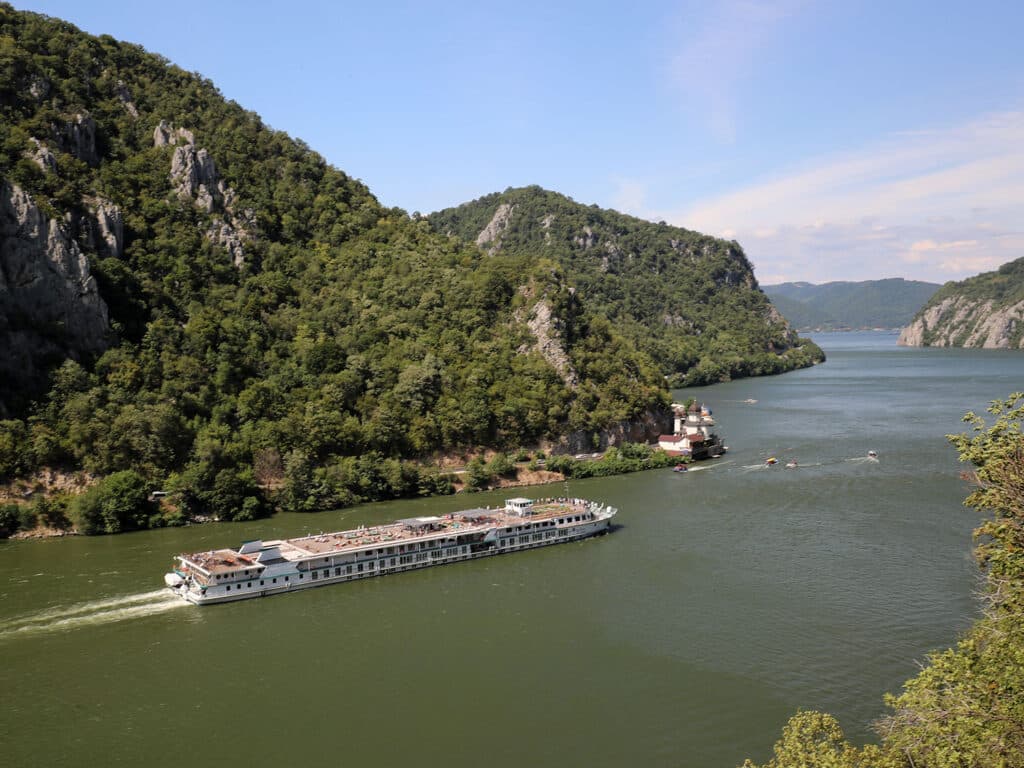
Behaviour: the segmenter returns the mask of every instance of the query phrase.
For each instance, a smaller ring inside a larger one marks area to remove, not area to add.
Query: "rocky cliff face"
[[[213,215],[206,237],[213,243],[224,247],[229,252],[236,267],[243,266],[245,259],[244,243],[253,239],[256,228],[255,212],[251,209],[238,210],[236,204],[237,195],[234,189],[227,186],[219,176],[213,159],[205,148],[197,148],[194,143],[194,136],[192,132],[180,127],[176,129],[165,121],[161,121],[154,130],[153,139],[155,147],[175,146],[170,172],[170,179],[178,198],[184,202],[191,202],[206,212]]]
[[[974,299],[954,294],[928,306],[901,333],[897,344],[905,346],[965,347],[1002,349],[1009,348],[1024,348],[1024,300],[1005,306],[1000,306],[993,300]]]
[[[614,423],[596,432],[577,430],[566,435],[558,441],[543,442],[541,448],[551,453],[561,454],[565,453],[574,454],[589,453],[593,451],[603,451],[612,446],[620,446],[625,442],[650,444],[657,441],[659,435],[671,432],[673,423],[672,411],[666,407],[649,409],[636,419]]]
[[[103,351],[108,343],[109,324],[107,307],[98,292],[95,280],[90,273],[87,259],[68,231],[67,223],[47,217],[22,188],[5,181],[0,186],[0,350],[0,379],[5,383],[0,392],[0,414],[7,409],[3,401],[5,391],[38,383],[47,364],[68,357],[76,359]]]

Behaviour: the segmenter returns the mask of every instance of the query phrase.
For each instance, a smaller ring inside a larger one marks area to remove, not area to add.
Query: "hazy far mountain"
[[[839,281],[817,284],[806,282],[791,282],[761,286],[777,308],[795,328],[833,330],[869,328],[901,328],[907,325],[917,312],[941,286],[934,283],[892,278],[870,281]]]

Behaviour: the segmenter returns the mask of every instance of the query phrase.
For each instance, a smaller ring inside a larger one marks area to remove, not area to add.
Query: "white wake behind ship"
[[[173,571],[164,575],[167,587],[185,600],[198,605],[233,601],[309,588],[582,539],[606,532],[617,509],[596,502],[573,498],[534,500],[518,498],[508,500],[504,508],[493,509],[479,508],[441,516],[408,518],[384,525],[282,540],[247,542],[237,549],[224,549],[178,555]]]

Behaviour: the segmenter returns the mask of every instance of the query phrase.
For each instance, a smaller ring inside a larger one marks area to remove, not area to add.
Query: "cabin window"
[[[247,584],[247,588],[251,588],[252,586],[252,582],[248,582]]]
[[[359,572],[363,572],[364,568],[364,566],[361,562],[359,565],[358,563],[357,570]]]
[[[299,576],[300,580],[304,578],[304,574],[301,574],[300,572]]]
[[[272,583],[276,584],[277,583],[277,579],[276,577],[272,579]]]
[[[339,567],[336,567],[335,570],[335,576],[340,576],[342,571],[343,570]]]
[[[313,580],[317,580],[319,576],[318,572],[314,570],[314,571],[311,572],[311,576]]]
[[[330,573],[329,569],[324,569],[322,574],[324,578],[328,578],[330,574]]]
[[[289,576],[285,576],[284,579],[286,582],[289,581]]]
[[[346,572],[347,574],[351,574],[353,572],[353,568],[350,564],[348,567],[347,565]]]
[[[227,588],[226,586],[227,591],[230,591],[231,589],[231,585],[227,585]]]

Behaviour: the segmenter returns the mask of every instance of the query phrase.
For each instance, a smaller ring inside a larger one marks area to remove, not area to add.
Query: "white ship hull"
[[[527,515],[479,510],[438,518],[418,518],[372,529],[360,529],[278,542],[249,542],[238,549],[178,556],[179,566],[165,579],[171,591],[195,605],[225,603],[347,582],[584,539],[607,532],[616,509],[581,500],[555,501],[534,511],[527,501]]]

